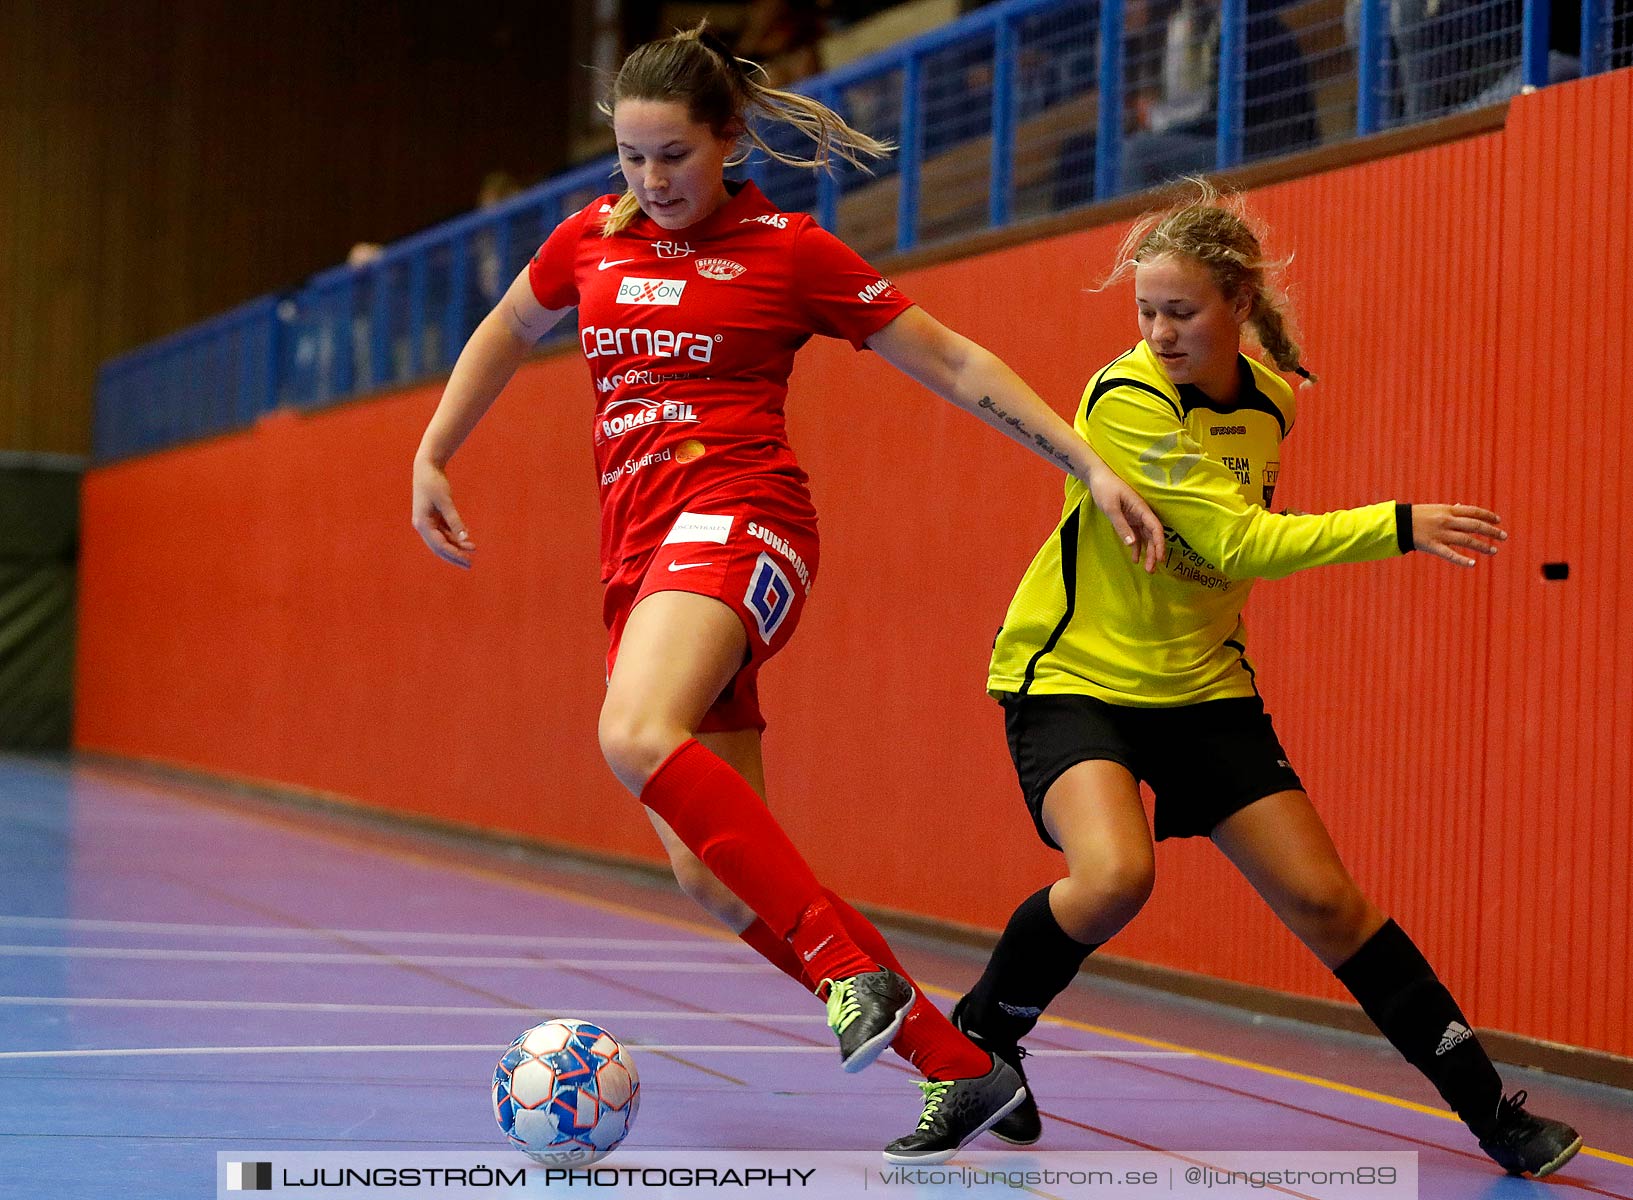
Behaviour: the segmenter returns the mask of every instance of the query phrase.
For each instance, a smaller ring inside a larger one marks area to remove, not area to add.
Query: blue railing
[[[1159,0],[1126,11],[1122,0],[1003,0],[916,39],[805,81],[800,87],[869,133],[897,141],[899,152],[870,174],[848,168],[823,176],[760,158],[745,169],[781,208],[811,212],[866,256],[889,254],[1144,189],[1176,175],[1260,160],[1496,102],[1528,86],[1633,64],[1633,0],[1288,0]],[[104,364],[98,380],[93,454],[103,462],[246,426],[275,407],[312,408],[448,371],[470,333],[555,224],[590,198],[622,188],[611,156],[562,174],[520,195],[394,243],[373,264],[327,270],[286,295],[265,297]],[[1550,3],[1580,4],[1581,54],[1549,53]],[[1133,25],[1126,14],[1172,9],[1162,24]],[[798,135],[772,128],[773,145]]]

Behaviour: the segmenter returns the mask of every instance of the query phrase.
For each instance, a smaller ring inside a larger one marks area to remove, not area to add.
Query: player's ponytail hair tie
[[[724,40],[707,27],[706,20],[691,30],[683,31],[678,37],[692,37],[715,54],[732,74],[746,77],[751,71],[762,71],[759,65],[748,60],[738,58]]]

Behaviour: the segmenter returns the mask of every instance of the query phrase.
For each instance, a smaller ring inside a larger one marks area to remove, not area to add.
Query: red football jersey
[[[561,223],[535,255],[528,272],[534,295],[548,309],[578,306],[580,344],[597,397],[593,436],[601,492],[602,576],[609,579],[619,563],[657,546],[691,498],[715,492],[736,480],[771,475],[803,491],[806,479],[788,443],[783,408],[795,353],[813,333],[850,340],[857,348],[912,304],[857,254],[805,214],[779,212],[751,182],[739,185],[727,203],[705,220],[678,231],[664,230],[642,213],[614,237],[601,237],[602,221],[617,197],[603,196]]]

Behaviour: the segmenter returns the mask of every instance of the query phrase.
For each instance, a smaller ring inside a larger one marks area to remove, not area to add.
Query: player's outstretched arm
[[[537,303],[525,269],[492,311],[481,322],[461,352],[415,456],[413,470],[412,524],[429,548],[445,561],[468,569],[475,546],[453,504],[445,467],[543,334],[553,326],[565,310],[547,310]]]
[[[1508,534],[1500,528],[1501,519],[1498,514],[1480,507],[1460,504],[1413,504],[1411,510],[1413,548],[1433,554],[1459,566],[1475,567],[1477,560],[1463,552],[1468,551],[1489,556],[1497,554],[1500,542],[1506,540]]]
[[[1092,448],[1011,369],[984,347],[947,328],[918,306],[908,309],[868,340],[867,345],[908,376],[1084,482],[1097,505],[1148,572],[1152,572],[1167,550],[1162,525],[1142,497],[1105,464]]]

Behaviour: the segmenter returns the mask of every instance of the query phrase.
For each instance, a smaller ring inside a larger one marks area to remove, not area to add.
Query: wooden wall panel
[[[473,7],[390,3],[242,5],[219,0],[60,0],[0,6],[0,449],[87,453],[94,374],[101,361],[342,261],[353,242],[390,240],[472,208],[483,173],[502,166],[524,180],[535,180],[562,166],[566,135],[551,98],[569,69],[566,7],[513,0]]]

